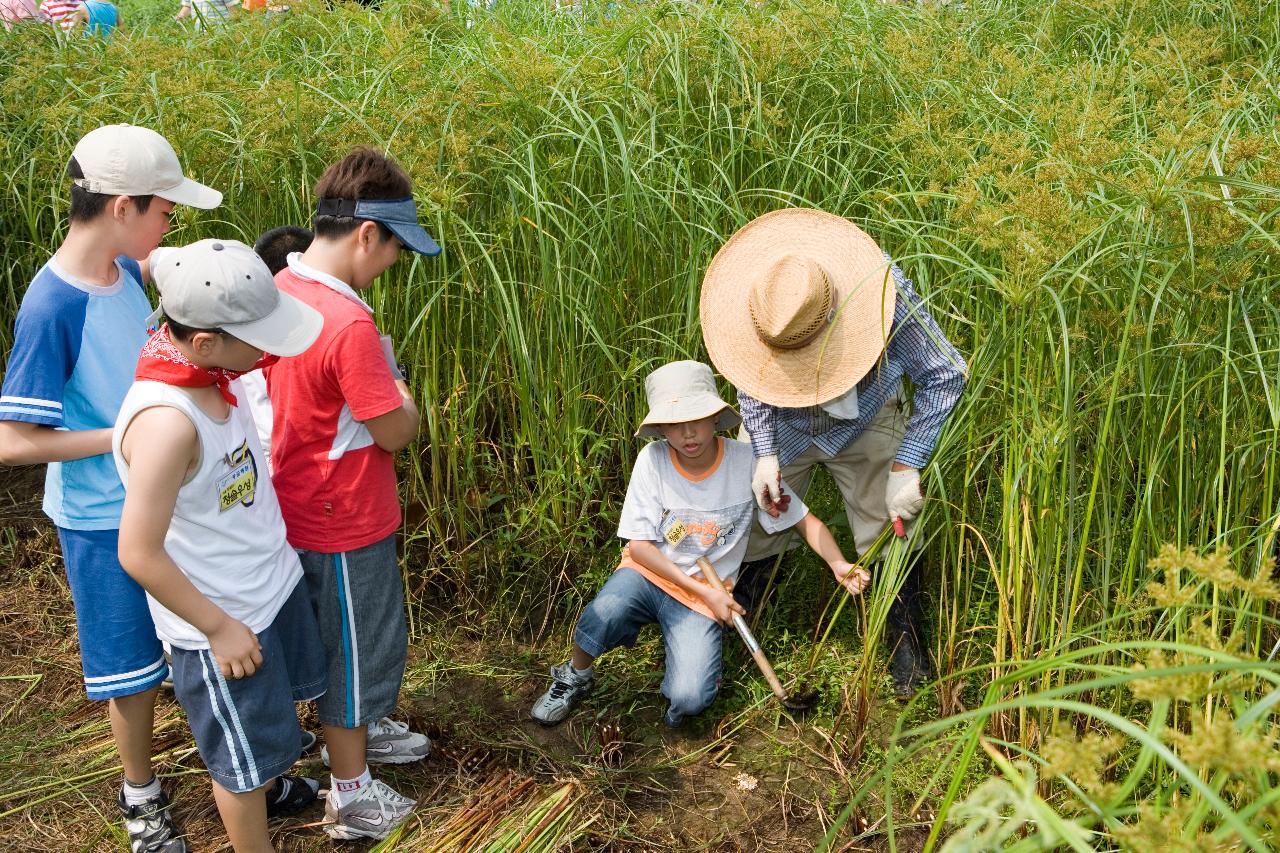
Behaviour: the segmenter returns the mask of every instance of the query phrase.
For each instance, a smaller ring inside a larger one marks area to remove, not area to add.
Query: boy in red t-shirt
[[[325,325],[315,344],[300,356],[282,359],[265,372],[273,410],[272,473],[291,545],[298,549],[328,657],[328,691],[317,704],[326,744],[323,756],[333,777],[326,803],[326,832],[336,839],[385,838],[411,812],[413,803],[370,775],[367,763],[408,763],[429,754],[429,739],[388,718],[397,704],[408,646],[403,589],[394,539],[401,517],[392,455],[417,437],[420,415],[393,357],[390,338],[379,334],[368,305],[357,295],[395,262],[402,248],[432,256],[441,250],[418,223],[409,178],[393,160],[370,148],[357,148],[327,170],[316,186],[315,239],[304,252],[292,254],[275,279],[281,289],[321,312]]]

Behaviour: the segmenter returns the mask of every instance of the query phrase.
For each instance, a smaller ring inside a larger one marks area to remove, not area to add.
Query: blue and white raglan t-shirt
[[[51,259],[35,276],[25,294],[17,316],[13,344],[0,391],[0,420],[27,422],[71,430],[111,428],[133,380],[139,354],[148,337],[146,325],[152,308],[141,283],[139,263],[123,256],[117,259],[118,276],[114,285],[100,286],[78,281]],[[124,491],[110,452],[96,456],[48,465],[43,510],[57,526],[74,530],[111,530],[119,527]]]

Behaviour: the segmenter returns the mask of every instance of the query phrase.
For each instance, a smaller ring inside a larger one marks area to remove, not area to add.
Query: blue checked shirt
[[[784,467],[814,445],[829,456],[836,456],[866,429],[887,400],[897,396],[903,376],[910,377],[914,386],[913,411],[895,460],[918,469],[923,467],[931,456],[944,423],[955,406],[964,387],[967,374],[966,363],[952,344],[948,341],[898,265],[891,265],[897,296],[889,340],[882,358],[857,385],[859,416],[851,420],[836,419],[820,407],[785,408],[768,405],[738,390],[740,412],[757,457],[776,454]]]

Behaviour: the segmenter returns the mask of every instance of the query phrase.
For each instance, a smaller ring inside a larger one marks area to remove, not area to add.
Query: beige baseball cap
[[[280,356],[294,356],[303,352],[316,340],[323,326],[323,316],[312,307],[278,289],[269,270],[261,259],[249,246],[234,240],[205,239],[184,247],[157,249],[150,257],[150,268],[160,294],[160,309],[166,318],[186,326],[199,329],[217,328],[267,353]]]
[[[124,124],[101,126],[85,135],[76,145],[72,154],[84,177],[72,179],[74,184],[94,193],[133,196],[154,195],[175,203],[203,209],[215,208],[222,202],[222,193],[185,177],[174,149],[160,134],[148,128]]]
[[[658,425],[683,423],[717,415],[715,426],[717,431],[734,429],[741,424],[741,418],[731,406],[720,398],[711,369],[698,361],[686,360],[668,363],[650,373],[645,382],[649,411],[636,433],[637,437],[662,438]]]

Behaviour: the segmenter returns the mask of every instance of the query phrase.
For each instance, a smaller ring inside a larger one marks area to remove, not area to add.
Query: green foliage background
[[[1277,638],[1268,579],[1275,536],[1280,412],[1280,323],[1276,300],[1280,16],[1276,4],[1241,0],[1077,0],[906,5],[865,1],[762,4],[655,3],[555,16],[539,5],[506,4],[474,25],[431,4],[390,0],[380,12],[300,2],[286,18],[249,17],[213,31],[182,30],[154,7],[124,7],[133,31],[109,42],[59,43],[43,29],[0,33],[0,351],[29,277],[57,243],[62,223],[65,160],[76,138],[101,123],[127,121],[154,126],[174,143],[189,173],[227,193],[218,212],[183,212],[174,243],[212,235],[241,237],[309,217],[311,186],[325,166],[355,142],[386,147],[409,171],[444,256],[403,262],[372,294],[426,407],[423,437],[403,470],[416,575],[463,606],[529,610],[554,598],[564,618],[604,569],[648,369],[672,357],[704,357],[696,308],[702,270],[725,237],[752,217],[781,205],[812,205],[853,218],[901,262],[971,366],[970,386],[927,473],[940,664],[959,686],[943,709],[983,708],[951,726],[915,733],[957,744],[949,772],[978,760],[980,737],[1006,745],[989,766],[1034,805],[1044,793],[1009,761],[1041,754],[1044,734],[1065,714],[1079,734],[1135,716],[1143,722],[1098,778],[1125,778],[1114,803],[1077,782],[1051,804],[1090,803],[1079,823],[1092,829],[1168,826],[1262,849],[1262,832],[1278,818],[1267,780],[1208,763],[1180,769],[1157,748],[1197,720],[1244,720],[1235,731],[1267,726],[1276,668],[1265,659]],[[1163,697],[1130,689],[1135,665],[1211,672],[1209,680]],[[1051,690],[1073,691],[1083,708],[1063,709],[1043,698]],[[1224,774],[1212,798],[1187,780]],[[1222,546],[1223,575],[1197,555]],[[1187,550],[1150,565],[1165,542]],[[1245,822],[1222,817],[1251,802]],[[941,777],[945,803],[960,794]]]

